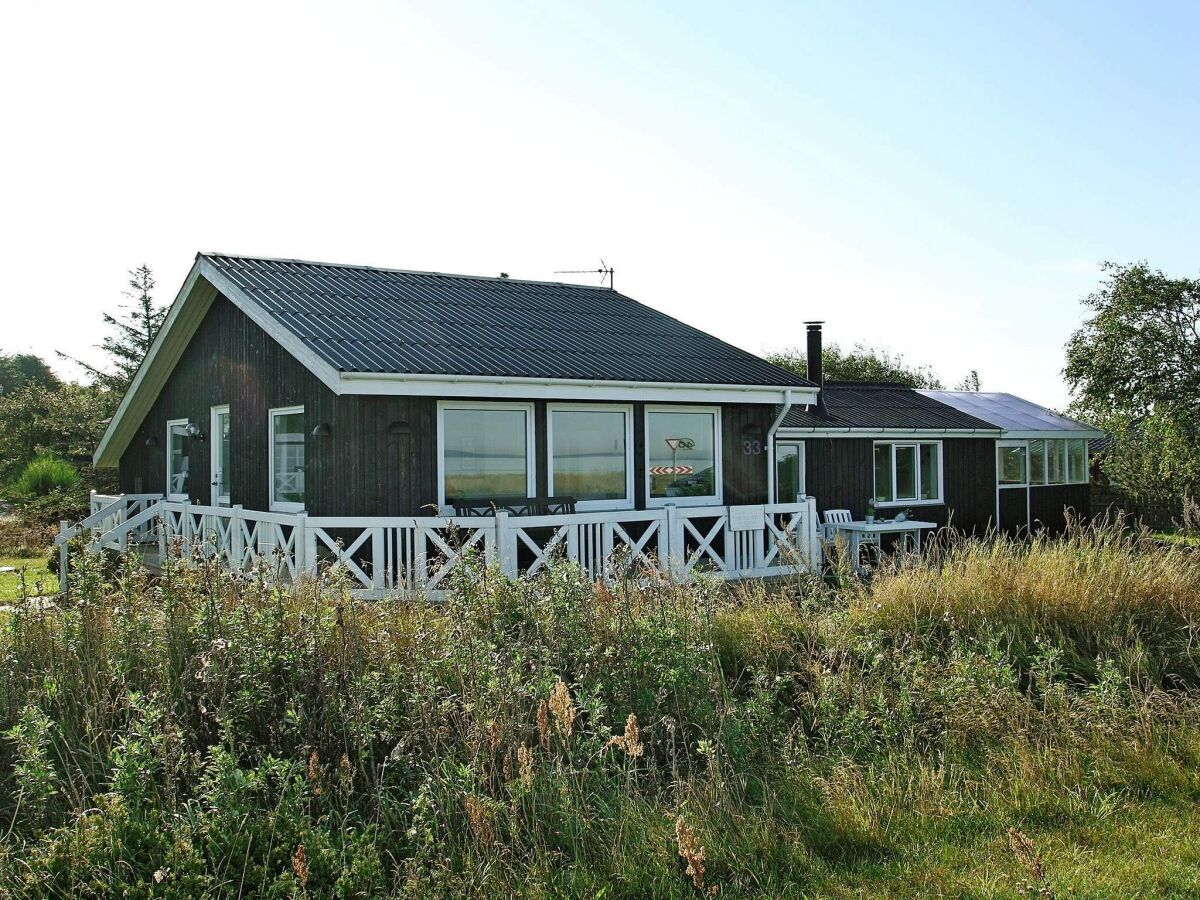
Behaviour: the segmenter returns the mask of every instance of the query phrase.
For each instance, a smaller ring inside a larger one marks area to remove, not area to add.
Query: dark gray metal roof
[[[994,432],[998,429],[991,424],[924,395],[904,385],[873,382],[827,382],[823,391],[828,417],[817,416],[814,409],[798,406],[792,408],[781,425],[785,428],[842,429],[980,429]]]
[[[809,386],[809,381],[608,288],[568,284],[418,272],[201,253],[255,303],[339,371],[356,372],[766,386]]]

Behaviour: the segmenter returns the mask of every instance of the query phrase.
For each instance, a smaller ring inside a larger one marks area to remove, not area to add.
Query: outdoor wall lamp
[[[204,436],[202,430],[194,423],[189,422],[185,428],[185,433],[190,437],[202,440]]]
[[[323,437],[331,435],[331,426],[328,424],[318,424],[312,431],[312,436],[317,437]]]
[[[145,441],[145,446],[150,447],[154,447],[158,446],[158,441],[157,437],[153,436],[148,436]]]

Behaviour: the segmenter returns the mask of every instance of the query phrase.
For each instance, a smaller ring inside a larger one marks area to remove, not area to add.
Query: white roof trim
[[[839,438],[934,438],[957,437],[998,438],[1001,434],[1000,429],[930,428],[824,428],[780,427],[777,433],[777,438],[795,438],[816,437]]]
[[[607,400],[659,402],[754,403],[781,403],[789,391],[815,402],[817,388],[716,384],[539,378],[504,376],[477,376],[342,372],[338,393],[481,398],[579,400]]]

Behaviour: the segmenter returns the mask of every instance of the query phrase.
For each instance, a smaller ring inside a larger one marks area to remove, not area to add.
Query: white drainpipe
[[[768,469],[767,477],[768,497],[767,503],[776,502],[775,493],[775,434],[793,405],[792,391],[788,388],[784,393],[784,400],[782,408],[767,433]],[[788,502],[794,502],[795,498],[791,498]]]

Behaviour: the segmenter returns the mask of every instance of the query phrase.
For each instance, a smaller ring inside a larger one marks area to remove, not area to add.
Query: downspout
[[[791,408],[793,404],[792,389],[785,389],[783,397],[783,404],[781,410],[770,427],[767,434],[768,464],[767,482],[768,494],[768,503],[775,503],[775,435]]]

